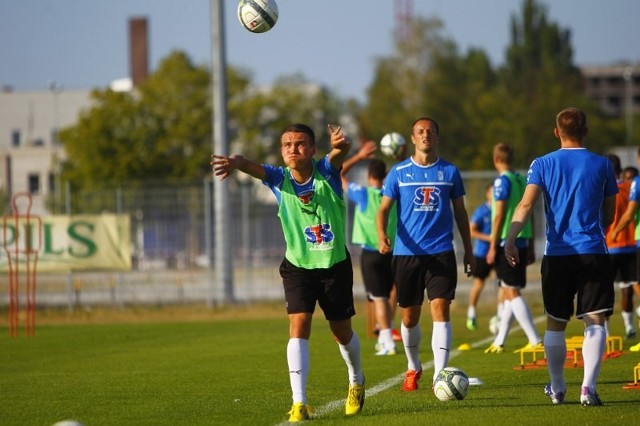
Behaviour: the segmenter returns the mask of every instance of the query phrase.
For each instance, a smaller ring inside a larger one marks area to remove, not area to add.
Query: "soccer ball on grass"
[[[446,367],[439,372],[434,383],[433,390],[436,397],[441,401],[460,400],[464,399],[466,397],[469,385],[469,379],[466,373],[461,369],[453,367]]]
[[[276,23],[278,19],[278,7],[275,0],[241,0],[238,5],[238,17],[244,28],[254,33],[262,33],[270,30]]]

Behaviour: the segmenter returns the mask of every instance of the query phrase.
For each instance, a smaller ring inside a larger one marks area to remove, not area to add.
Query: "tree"
[[[63,168],[63,177],[77,187],[93,187],[106,184],[115,185],[150,179],[184,182],[201,177],[208,169],[208,156],[211,144],[211,109],[208,92],[209,82],[209,72],[203,67],[194,65],[184,53],[174,52],[163,60],[158,68],[141,87],[130,93],[115,92],[109,89],[92,91],[93,107],[81,114],[77,124],[61,132],[61,138],[68,156]]]
[[[272,86],[251,94],[244,94],[233,102],[237,105],[233,127],[233,145],[235,152],[247,154],[253,159],[263,159],[271,163],[281,163],[280,146],[280,133],[287,126],[295,122],[309,124],[316,134],[320,152],[328,152],[329,135],[327,129],[327,123],[340,123],[340,118],[346,109],[344,104],[327,89],[319,85],[310,83],[302,74],[280,76]]]
[[[411,22],[410,38],[396,40],[396,55],[378,60],[374,81],[369,90],[369,103],[361,113],[360,122],[363,131],[368,137],[377,140],[388,131],[397,131],[408,136],[411,130],[410,125],[416,118],[426,115],[438,120],[442,131],[441,155],[454,159],[462,167],[478,166],[478,148],[483,142],[481,130],[487,125],[480,118],[489,101],[487,93],[491,93],[496,83],[496,75],[487,56],[482,50],[472,49],[465,55],[460,55],[455,43],[442,34],[443,26],[441,20],[417,18]]]
[[[526,167],[533,158],[554,149],[558,146],[551,133],[556,113],[568,106],[580,107],[586,111],[591,122],[590,127],[598,129],[595,136],[609,126],[603,119],[595,102],[587,98],[582,75],[578,67],[574,65],[570,31],[548,21],[546,7],[534,0],[524,0],[520,17],[512,15],[511,24],[511,43],[507,50],[505,66],[500,70],[502,85],[497,97],[510,108],[504,112],[512,124],[509,133],[502,136],[516,148],[516,166]],[[599,143],[599,149],[605,149],[607,142],[603,141]]]
[[[151,180],[158,182],[183,183],[196,181],[210,173],[211,127],[210,72],[206,67],[194,65],[184,52],[175,51],[162,60],[157,70],[151,74],[145,83],[130,93],[115,92],[109,89],[92,91],[93,106],[81,114],[77,124],[61,132],[60,137],[68,155],[63,167],[62,177],[76,188],[91,188],[140,183]],[[326,123],[338,121],[345,106],[326,89],[308,82],[300,75],[283,77],[270,88],[253,88],[250,73],[229,67],[227,72],[228,120],[232,152],[250,155],[255,160],[280,160],[279,133],[286,125],[295,122],[309,123],[317,130],[319,142],[327,139]]]

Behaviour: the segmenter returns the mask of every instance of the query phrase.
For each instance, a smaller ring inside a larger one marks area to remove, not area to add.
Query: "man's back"
[[[544,194],[547,225],[547,242],[544,255],[596,254],[608,252],[605,245],[601,211],[604,198],[616,194],[618,190],[613,170],[608,159],[590,152],[584,148],[559,149],[532,162],[529,172],[528,183],[538,185]]]

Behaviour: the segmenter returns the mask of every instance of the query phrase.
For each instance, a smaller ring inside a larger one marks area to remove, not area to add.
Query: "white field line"
[[[366,388],[366,397],[370,398],[403,382],[406,373],[404,372],[396,376],[390,378],[370,388]],[[322,406],[313,408],[313,417],[317,418],[325,415],[335,410],[343,410],[346,399],[331,401]],[[471,344],[472,348],[483,347],[492,342],[494,337],[490,336],[472,343]],[[423,371],[427,370],[433,367],[433,361],[431,360],[422,364]],[[458,356],[462,351],[455,349],[450,352],[450,360]],[[540,316],[534,319],[534,323],[539,323],[545,320],[547,316]],[[515,326],[510,329],[509,334],[521,330],[520,326]],[[276,425],[278,426],[284,426],[289,424],[288,420],[283,422]]]

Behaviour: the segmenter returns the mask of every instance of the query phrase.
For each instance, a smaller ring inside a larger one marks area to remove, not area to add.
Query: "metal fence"
[[[74,193],[67,191],[64,203],[70,214],[110,212],[130,214],[131,218],[133,270],[125,272],[101,272],[37,273],[37,306],[66,306],[70,307],[101,305],[125,306],[147,304],[205,303],[212,305],[229,302],[229,294],[216,282],[213,267],[216,254],[216,247],[208,247],[215,238],[212,202],[214,186],[210,178],[198,184],[169,186],[148,184],[141,186],[121,187]],[[282,299],[283,294],[278,269],[284,253],[284,242],[274,197],[268,188],[256,181],[230,181],[231,246],[233,265],[232,301],[247,302]],[[463,173],[467,195],[465,200],[469,216],[476,207],[484,202],[486,185],[496,176],[494,172]],[[359,247],[349,245],[353,259],[356,296],[364,297],[358,261]],[[543,231],[542,206],[538,206],[536,232],[540,254],[544,240]],[[3,305],[7,304],[7,285],[0,287],[0,299]],[[350,236],[353,206],[349,203],[347,231]],[[356,181],[364,181],[365,170],[355,169]],[[456,230],[456,251],[462,246]],[[458,260],[463,254],[458,252]]]

